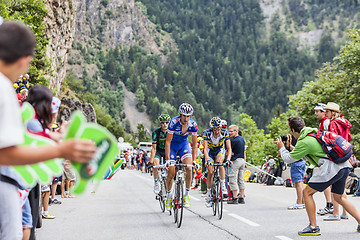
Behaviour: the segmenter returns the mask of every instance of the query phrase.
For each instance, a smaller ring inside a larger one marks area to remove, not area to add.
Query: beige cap
[[[328,102],[324,109],[325,110],[329,110],[334,111],[339,113],[340,112],[340,108],[339,105],[333,102]]]

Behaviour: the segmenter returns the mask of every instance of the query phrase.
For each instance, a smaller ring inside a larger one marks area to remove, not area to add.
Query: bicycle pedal
[[[155,196],[155,199],[158,200],[159,200],[159,196]]]

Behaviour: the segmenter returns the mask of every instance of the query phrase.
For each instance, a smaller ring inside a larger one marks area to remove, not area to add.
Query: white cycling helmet
[[[210,121],[209,125],[210,125],[211,128],[217,127],[221,127],[221,119],[218,117],[213,117]]]
[[[194,110],[192,106],[188,103],[182,103],[179,108],[179,113],[182,115],[189,116],[193,115]]]
[[[225,120],[221,120],[221,127],[223,128],[227,128],[227,121]]]

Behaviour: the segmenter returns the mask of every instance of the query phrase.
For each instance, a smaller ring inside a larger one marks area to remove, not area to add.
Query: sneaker
[[[238,203],[241,204],[245,204],[244,198],[239,197],[238,199]]]
[[[333,212],[333,207],[330,208],[326,207],[322,209],[320,209],[318,210],[317,214],[321,215],[332,214]]]
[[[226,188],[223,188],[222,190],[223,198],[227,198],[228,196],[228,192]]]
[[[50,203],[55,204],[62,204],[62,202],[56,199],[54,199],[50,201],[52,202]]]
[[[347,214],[343,215],[342,216],[341,214],[340,219],[346,220],[350,219],[349,218]]]
[[[298,232],[298,235],[313,235],[313,236],[317,235],[321,235],[320,230],[320,228],[318,226],[314,227],[313,227],[309,224],[309,226],[308,226],[301,231]]]
[[[295,204],[290,206],[286,209],[290,210],[294,210],[303,209],[305,208],[305,205],[303,204]]]
[[[154,190],[153,190],[156,195],[160,193],[160,187],[159,182],[155,182],[154,185]]]
[[[234,198],[232,199],[227,201],[228,204],[238,204],[238,198]]]
[[[357,232],[360,232],[360,223],[357,228]]]
[[[205,206],[208,208],[212,207],[212,203],[210,195],[209,197],[208,195],[205,199]]]
[[[322,219],[325,221],[340,221],[340,216],[335,216],[332,215],[328,216],[329,217]]]
[[[54,216],[49,213],[46,214],[42,214],[42,218],[47,219],[53,219],[56,217]]]
[[[172,201],[171,197],[166,197],[165,206],[167,211],[171,211],[172,205]]]
[[[185,195],[187,196],[184,196],[184,207],[188,208],[189,207],[191,206],[190,199],[189,195]]]
[[[199,185],[197,183],[195,186],[190,189],[198,189]]]

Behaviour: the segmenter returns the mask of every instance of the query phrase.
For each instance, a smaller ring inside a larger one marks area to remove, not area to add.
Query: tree
[[[139,142],[146,141],[150,141],[150,137],[148,135],[147,137],[147,132],[144,125],[140,123],[137,126],[137,132],[136,137],[137,137]]]

